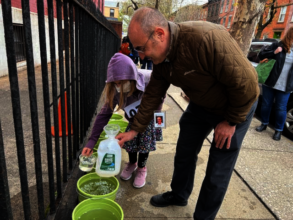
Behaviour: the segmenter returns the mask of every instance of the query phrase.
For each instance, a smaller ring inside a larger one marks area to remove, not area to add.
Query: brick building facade
[[[275,15],[271,23],[264,29],[260,38],[262,39],[265,38],[278,38],[278,39],[282,38],[288,29],[289,28],[293,26],[293,5],[288,5],[289,1],[293,3],[293,1],[283,0],[277,0],[277,5],[282,7],[277,9],[277,13]],[[265,12],[264,20],[263,23],[265,23],[269,18],[268,14],[270,9],[268,7]]]
[[[206,20],[214,23],[218,23],[219,21],[219,13],[220,5],[221,1],[219,0],[209,0],[208,3],[208,11]]]
[[[208,3],[207,3],[203,5],[202,5],[201,9],[198,15],[197,20],[207,21],[205,20],[207,20],[208,10]]]
[[[219,24],[221,24],[227,28],[227,30],[231,30],[230,29],[232,25],[236,9],[235,6],[235,0],[222,0],[220,5],[219,20]]]
[[[202,9],[198,16],[198,20],[206,20],[211,22],[220,24],[226,27],[228,31],[229,31],[233,23],[234,18],[237,8],[236,4],[236,0],[209,0],[207,4],[202,5]],[[293,26],[293,5],[290,5],[290,3],[293,3],[293,0],[277,0],[277,4],[279,8],[278,8],[273,20],[262,32],[261,38],[275,38],[279,39],[283,37],[284,33],[291,27]],[[265,23],[268,18],[267,16],[269,12],[269,8],[267,8],[265,12],[265,18],[263,23]],[[206,18],[203,15],[206,10],[208,11]],[[268,0],[267,5],[272,1]]]

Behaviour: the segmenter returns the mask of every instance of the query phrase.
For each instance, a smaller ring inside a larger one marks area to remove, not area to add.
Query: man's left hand
[[[237,126],[230,126],[227,121],[223,121],[217,125],[215,129],[215,140],[216,148],[218,148],[222,149],[224,145],[226,140],[227,140],[227,144],[226,148],[229,149],[230,147],[232,136],[233,136],[235,132],[235,127]]]

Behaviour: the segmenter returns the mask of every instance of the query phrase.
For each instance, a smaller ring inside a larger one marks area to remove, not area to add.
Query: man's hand
[[[276,54],[280,52],[282,52],[282,47],[278,47],[274,52],[274,54]]]
[[[119,144],[121,148],[125,142],[128,141],[132,140],[132,139],[139,133],[133,130],[131,130],[131,131],[123,133],[118,134],[115,138],[119,140],[118,144]]]
[[[222,149],[224,145],[226,140],[227,140],[227,147],[225,148],[229,149],[230,147],[232,136],[233,136],[235,132],[235,127],[237,126],[230,126],[227,121],[222,121],[224,122],[219,123],[215,129],[215,138],[216,148],[218,148]]]
[[[89,148],[85,147],[84,147],[82,151],[82,155],[86,156],[90,156],[92,154],[93,150]]]

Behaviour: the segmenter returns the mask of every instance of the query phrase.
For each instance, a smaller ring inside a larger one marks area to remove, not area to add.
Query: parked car
[[[259,63],[260,59],[259,61],[258,55],[260,51],[263,47],[267,45],[271,45],[273,42],[277,42],[280,40],[272,39],[258,40],[258,39],[252,41],[247,57],[251,64],[256,68]],[[286,134],[289,138],[293,139],[293,96],[291,95],[288,102],[287,109],[287,116],[286,121],[284,127],[283,133]],[[262,98],[262,84],[259,83],[260,91],[260,96],[258,106],[256,112],[256,114],[260,116],[260,110]],[[275,112],[274,114],[274,107],[273,107],[271,115],[271,121],[274,125]]]

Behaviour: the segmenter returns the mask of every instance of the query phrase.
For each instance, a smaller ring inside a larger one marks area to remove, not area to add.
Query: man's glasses
[[[144,45],[145,46],[138,46],[133,49],[137,51],[137,52],[144,53],[145,51],[145,47],[148,42],[151,38],[154,33],[154,30],[150,35],[148,39]]]

